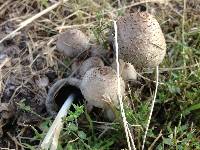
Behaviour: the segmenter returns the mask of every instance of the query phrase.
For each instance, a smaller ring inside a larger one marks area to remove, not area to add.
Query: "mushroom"
[[[91,57],[87,59],[82,63],[82,64],[79,69],[79,74],[82,78],[88,70],[95,67],[100,67],[104,66],[104,64],[102,60],[98,57]]]
[[[110,120],[114,120],[115,116],[114,107],[115,109],[118,105],[118,95],[117,91],[118,86],[117,81],[118,79],[115,70],[110,67],[106,66],[102,66],[104,67],[100,67],[92,68],[85,73],[82,80],[81,80],[74,78],[70,78],[62,79],[58,81],[50,88],[46,101],[46,106],[47,110],[52,116],[56,116],[59,107],[61,107],[64,102],[70,94],[74,93],[77,97],[78,94],[78,99],[82,98],[84,97],[87,102],[88,106],[93,106],[104,109],[106,111],[104,111],[107,116],[106,117]],[[120,78],[121,91],[121,95],[123,96],[125,91],[125,84],[122,78]]]
[[[55,119],[49,129],[44,139],[41,144],[41,149],[57,149],[58,143],[58,139],[61,131],[63,127],[63,123],[62,119],[66,116],[70,107],[74,100],[75,97],[77,101],[80,97],[78,96],[82,96],[80,91],[78,87],[80,81],[74,78],[68,78],[66,79],[62,79],[58,81],[50,88],[46,101],[46,106],[47,110]],[[57,108],[61,107],[60,108],[60,109]]]
[[[52,149],[56,149],[57,145],[58,138],[61,130],[63,126],[62,119],[64,117],[67,115],[67,111],[72,103],[74,98],[77,99],[77,94],[83,95],[86,100],[90,105],[105,109],[104,114],[110,120],[115,120],[116,116],[113,108],[118,105],[118,95],[117,91],[118,85],[118,80],[115,70],[110,67],[102,66],[104,67],[100,67],[92,68],[86,72],[82,80],[74,78],[70,78],[62,79],[58,81],[53,85],[49,91],[48,96],[46,102],[46,107],[49,113],[55,117],[55,119],[41,145],[42,149],[48,149],[50,145]],[[121,87],[121,94],[124,95],[125,87],[124,82],[120,77]],[[60,111],[58,113],[58,107],[61,107]]]
[[[46,103],[45,102],[46,108],[48,113],[55,117],[59,109],[71,93],[76,94],[80,100],[80,96],[82,96],[81,92],[80,91],[79,86],[80,80],[79,80],[75,78],[65,78],[67,79],[63,79],[59,80],[53,84],[53,85],[50,89],[47,96]]]
[[[124,81],[135,80],[137,79],[137,73],[133,65],[130,63],[125,62],[121,59],[119,59],[119,64],[120,74]],[[113,69],[117,70],[117,65],[115,61],[114,61],[111,66],[112,66]]]
[[[147,67],[153,67],[157,66],[161,63],[164,58],[166,51],[166,45],[164,36],[160,26],[155,17],[150,14],[146,12],[136,12],[138,13],[127,14],[119,19],[117,22],[118,30],[118,36],[119,54],[119,58],[123,59],[124,61],[129,62],[134,65],[137,69],[139,69]],[[112,43],[114,44],[114,40]]]
[[[68,30],[59,36],[57,41],[56,44],[58,51],[63,52],[66,56],[70,57],[74,57],[81,53],[89,48],[89,40],[87,36],[81,31],[77,29],[72,29]]]
[[[90,105],[100,108],[104,109],[105,111],[109,111],[113,108],[117,107],[118,105],[118,96],[117,92],[118,86],[117,81],[118,79],[115,70],[110,67],[106,66],[101,67],[93,68],[87,71],[82,80],[80,87],[82,93],[85,99],[88,103]],[[124,95],[125,89],[125,84],[122,78],[120,76],[121,95]],[[113,118],[110,118],[110,120],[113,120]]]

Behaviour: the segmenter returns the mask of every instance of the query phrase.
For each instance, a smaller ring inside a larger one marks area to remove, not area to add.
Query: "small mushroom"
[[[48,113],[55,117],[58,111],[59,111],[59,107],[63,106],[62,105],[68,97],[69,95],[73,93],[77,95],[75,96],[78,96],[78,98],[82,95],[80,91],[79,86],[80,80],[79,80],[75,78],[65,78],[67,79],[63,79],[59,80],[55,83],[53,85],[50,89],[47,96],[46,103],[45,103]]]
[[[127,14],[119,19],[117,22],[118,30],[118,37],[119,53],[119,57],[124,60],[124,61],[129,62],[132,64],[138,69],[158,66],[162,61],[164,58],[166,51],[166,45],[164,36],[160,26],[155,17],[150,14],[146,12],[136,12],[138,13]]]
[[[81,53],[89,48],[89,40],[87,36],[81,31],[77,29],[72,29],[68,30],[59,36],[56,44],[57,48],[60,52],[63,52],[66,56],[70,57],[74,57]]]
[[[79,74],[82,78],[88,70],[92,68],[99,67],[105,66],[104,65],[104,64],[102,60],[98,57],[91,57],[89,58],[83,62],[79,69]]]
[[[109,106],[109,105],[113,107],[114,106],[118,106],[118,97],[117,92],[118,86],[117,81],[118,79],[115,70],[110,67],[106,66],[102,67],[93,68],[87,71],[82,80],[80,88],[83,95],[86,100],[89,104],[99,108],[107,109]],[[125,89],[125,84],[121,77],[120,80],[121,84],[121,95],[124,95]]]
[[[92,68],[86,72],[82,80],[81,80],[74,78],[70,78],[62,79],[58,81],[50,88],[46,101],[46,106],[47,110],[52,116],[56,116],[58,110],[62,105],[70,94],[74,93],[79,100],[83,98],[84,97],[88,104],[88,106],[94,106],[103,109],[106,116],[109,120],[114,120],[115,116],[114,107],[115,109],[118,105],[117,84],[117,76],[115,70],[110,67],[105,66],[101,67]],[[121,94],[123,97],[125,90],[125,84],[121,77],[120,79],[121,83]]]
[[[124,81],[136,80],[137,78],[137,73],[133,65],[130,63],[125,62],[121,59],[119,59],[119,64],[120,74]],[[115,61],[112,63],[112,68],[116,70],[117,70],[117,65]]]

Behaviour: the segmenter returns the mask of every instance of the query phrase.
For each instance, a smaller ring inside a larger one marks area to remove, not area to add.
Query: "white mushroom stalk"
[[[71,94],[64,103],[58,113],[55,119],[48,132],[41,145],[41,148],[46,150],[50,148],[51,150],[55,150],[57,149],[58,141],[61,129],[63,128],[63,125],[62,118],[66,116],[69,109],[72,104],[72,103],[74,100],[75,96],[72,94]]]

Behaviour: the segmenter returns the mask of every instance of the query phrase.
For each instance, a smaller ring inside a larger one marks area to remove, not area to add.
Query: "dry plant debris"
[[[0,40],[22,25],[21,23],[34,16],[53,5],[56,6],[50,11],[31,21],[15,33],[14,37],[9,37],[0,44],[0,62],[0,83],[1,87],[0,97],[1,101],[0,124],[0,148],[17,149],[37,149],[47,130],[44,126],[40,127],[40,123],[49,125],[51,121],[47,121],[49,116],[46,109],[45,104],[46,98],[52,85],[61,79],[66,78],[71,75],[73,69],[71,65],[76,61],[81,63],[93,56],[101,58],[105,66],[110,66],[113,62],[113,46],[107,43],[107,38],[111,25],[110,21],[125,14],[141,12],[146,11],[157,19],[165,35],[167,46],[166,56],[164,60],[161,64],[160,73],[158,96],[156,102],[149,133],[147,136],[147,142],[145,148],[150,147],[153,149],[162,149],[162,145],[169,149],[174,149],[178,147],[192,149],[199,149],[199,97],[199,52],[200,45],[199,40],[200,2],[195,0],[173,1],[154,1],[159,3],[155,4],[150,0],[145,2],[141,0],[130,1],[93,1],[87,0],[69,1],[65,3],[55,0],[31,0],[33,1],[25,0],[20,1],[12,0],[0,1]],[[126,147],[126,143],[121,125],[115,122],[111,123],[106,122],[98,109],[95,109],[89,113],[92,121],[81,117],[75,121],[77,126],[86,133],[86,140],[84,134],[76,132],[79,137],[64,133],[60,138],[61,146],[86,149],[94,148],[101,149],[122,149]],[[125,97],[125,110],[131,131],[135,136],[135,142],[137,148],[141,147],[141,140],[148,114],[149,106],[155,88],[154,77],[152,68],[141,73],[131,60],[122,59],[132,64],[139,74],[145,77],[138,76],[136,82],[127,82]],[[72,59],[67,57],[56,48],[56,42],[60,34],[70,29],[75,29],[79,30],[89,37],[89,42],[90,46],[85,49],[86,51]],[[98,143],[88,137],[95,139],[98,137]],[[70,142],[65,143],[66,139]],[[73,76],[77,75],[78,71]]]

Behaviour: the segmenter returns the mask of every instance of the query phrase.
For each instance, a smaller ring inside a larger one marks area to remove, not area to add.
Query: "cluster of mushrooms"
[[[75,62],[72,65],[72,71],[77,73],[75,75],[58,81],[50,89],[46,102],[46,106],[49,113],[54,116],[57,114],[59,107],[58,101],[62,97],[56,98],[59,94],[60,90],[65,93],[63,98],[66,99],[70,92],[80,92],[86,102],[89,109],[96,107],[101,108],[107,119],[114,120],[116,116],[113,108],[118,108],[119,106],[117,90],[117,82],[118,80],[116,70],[116,62],[114,58],[110,64],[106,64],[101,57],[106,57],[100,46],[96,45],[96,46],[90,44],[89,38],[81,31],[77,29],[70,29],[59,36],[56,44],[58,52],[61,52],[68,57],[73,58],[87,50],[90,50],[90,57],[83,61]],[[117,22],[118,32],[119,58],[121,90],[121,95],[125,96],[125,88],[127,81],[133,80],[137,80],[137,72],[144,68],[149,68],[158,66],[162,61],[166,52],[166,46],[165,39],[159,24],[154,16],[146,12],[135,12],[137,13],[127,14],[119,18]],[[109,40],[113,48],[113,54],[115,51],[113,31],[111,28]],[[66,86],[68,90],[61,90]]]

